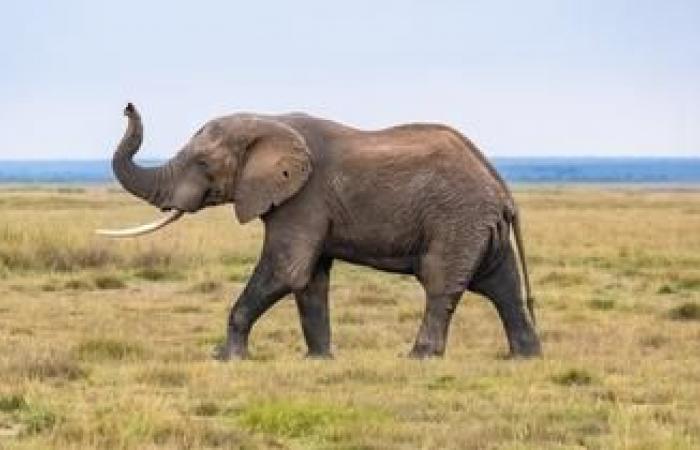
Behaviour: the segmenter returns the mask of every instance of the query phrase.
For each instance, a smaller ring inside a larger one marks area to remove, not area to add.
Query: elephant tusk
[[[118,230],[113,230],[99,229],[95,231],[99,235],[115,238],[132,237],[150,233],[159,229],[179,219],[184,213],[184,211],[178,210],[174,210],[166,216],[158,220],[151,223],[131,228]]]

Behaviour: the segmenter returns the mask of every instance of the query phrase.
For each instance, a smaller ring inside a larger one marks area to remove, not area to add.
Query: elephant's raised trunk
[[[115,174],[120,183],[126,190],[156,206],[162,207],[168,194],[176,165],[173,159],[162,167],[147,168],[139,166],[133,161],[133,157],[140,147],[143,139],[143,128],[140,116],[133,104],[128,103],[123,113],[129,120],[127,129],[118,146],[113,156],[112,165]],[[97,230],[98,234],[113,237],[129,237],[149,233],[161,228],[183,216],[183,211],[173,210],[166,216],[154,222],[149,224],[122,230]]]
[[[140,147],[143,139],[143,127],[140,116],[133,104],[129,103],[124,110],[124,115],[128,117],[128,127],[114,154],[112,162],[113,170],[118,180],[126,190],[156,206],[162,206],[165,181],[171,177],[170,163],[160,167],[152,168],[142,167],[133,162],[133,157]]]

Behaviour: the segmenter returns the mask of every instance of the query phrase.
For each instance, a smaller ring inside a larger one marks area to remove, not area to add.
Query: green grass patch
[[[38,403],[30,402],[22,395],[18,394],[0,395],[0,412],[6,414],[12,423],[16,424],[18,433],[24,435],[30,435],[37,434],[43,431],[52,429],[57,422],[57,415],[47,407]],[[0,429],[4,425],[9,425],[0,421]]]
[[[23,426],[23,434],[32,435],[51,430],[56,424],[58,420],[57,416],[53,411],[42,405],[29,403],[21,410],[18,416],[20,422]]]
[[[677,282],[677,286],[682,289],[687,290],[700,290],[700,278],[683,278],[685,279],[681,279]]]
[[[342,427],[358,421],[364,415],[355,409],[336,405],[328,405],[312,403],[298,403],[282,401],[277,401],[253,405],[245,409],[239,416],[240,422],[251,431],[258,432],[280,437],[289,437],[293,438],[319,436],[332,432],[334,428]],[[376,412],[368,415],[377,416]]]
[[[28,405],[23,395],[18,394],[0,395],[0,412],[10,413],[24,408]]]

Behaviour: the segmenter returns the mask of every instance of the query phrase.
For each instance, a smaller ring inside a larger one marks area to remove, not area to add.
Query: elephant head
[[[239,114],[215,119],[206,123],[174,157],[158,168],[138,166],[132,159],[143,141],[143,128],[139,113],[130,102],[123,111],[128,120],[128,127],[113,156],[112,166],[118,180],[126,190],[170,214],[164,218],[151,224],[124,230],[99,230],[101,234],[118,237],[137,235],[153,231],[179,218],[186,212],[190,213],[206,207],[233,202],[239,222],[244,223],[263,215],[273,207],[281,204],[300,190],[309,178],[312,168],[309,151],[303,137],[294,129],[278,120],[251,114]]]

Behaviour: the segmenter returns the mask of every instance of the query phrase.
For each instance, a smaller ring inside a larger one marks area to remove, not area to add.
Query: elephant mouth
[[[96,230],[96,234],[113,238],[118,238],[133,237],[150,233],[160,229],[182,217],[184,211],[176,209],[173,209],[165,216],[150,223],[129,228],[121,229],[100,229]]]

